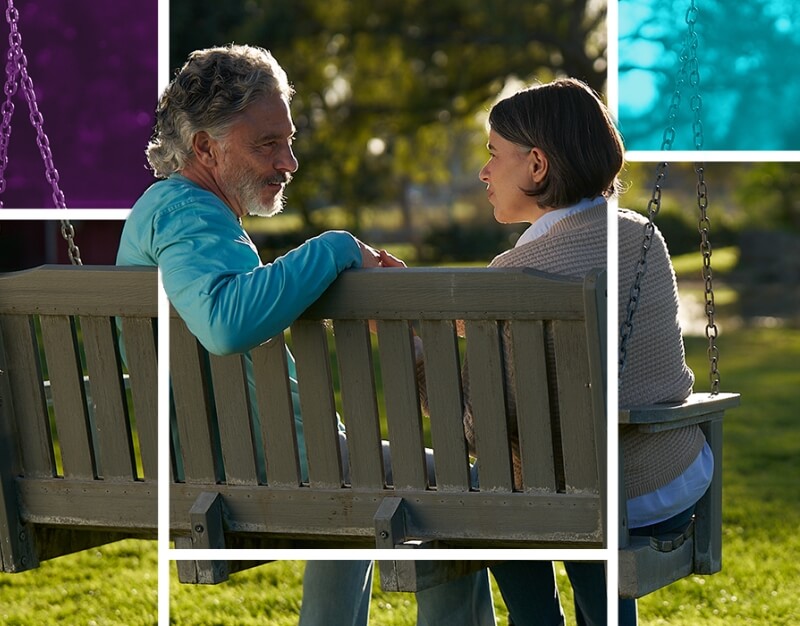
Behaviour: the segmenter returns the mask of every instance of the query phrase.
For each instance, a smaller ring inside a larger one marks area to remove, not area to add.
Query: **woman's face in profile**
[[[498,135],[493,129],[489,133],[488,149],[490,153],[489,160],[479,172],[480,180],[487,184],[487,196],[494,209],[494,218],[501,223],[534,222],[540,214],[539,207],[534,197],[526,195],[523,190],[532,188],[534,182],[531,175],[530,152]]]

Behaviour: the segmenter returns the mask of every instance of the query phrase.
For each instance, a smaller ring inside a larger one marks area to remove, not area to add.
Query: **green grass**
[[[800,624],[800,611],[797,600],[800,595],[800,534],[800,423],[796,418],[800,402],[797,389],[800,378],[800,330],[757,329],[733,332],[718,338],[723,391],[739,391],[742,395],[742,406],[725,414],[724,428],[723,479],[723,571],[709,577],[691,577],[644,598],[639,604],[641,625],[667,624],[671,626],[747,624],[779,625]],[[687,354],[698,379],[696,390],[707,390],[705,339],[687,339]]]
[[[727,413],[725,419],[723,516],[724,520],[723,571],[717,575],[686,579],[640,600],[640,621],[643,626],[666,624],[676,626],[739,624],[774,625],[800,624],[797,599],[800,595],[800,480],[800,423],[795,419],[800,401],[796,386],[800,378],[800,329],[743,329],[723,334],[718,341],[723,389],[742,393],[742,406]],[[16,575],[0,574],[0,623],[21,626],[89,624],[133,626],[155,624],[157,551],[154,542],[130,540],[43,563],[39,569]],[[234,575],[229,582],[215,587],[180,586],[171,580],[174,624],[294,624],[300,601],[302,564],[285,561]],[[374,626],[412,625],[415,606],[412,594],[383,594],[375,585],[371,615]],[[688,360],[697,374],[697,390],[706,390],[705,339],[687,338]],[[571,598],[563,569],[558,568],[565,610],[571,612]],[[497,612],[503,625],[505,613],[500,596],[496,594]]]
[[[303,561],[282,561],[272,563],[232,575],[226,583],[214,586],[192,586],[178,584],[175,564],[171,568],[170,592],[171,596],[171,623],[177,626],[254,626],[262,624],[273,626],[296,626],[302,599],[302,585]],[[376,570],[373,585],[369,626],[413,626],[416,622],[416,601],[413,593],[387,593],[380,590],[379,574]],[[562,565],[557,563],[557,579],[568,621],[574,624],[574,614],[568,580]],[[507,624],[507,610],[492,578],[493,595],[498,624]]]
[[[15,574],[0,574],[0,623],[9,626],[75,625],[88,626],[149,626],[157,624],[157,550],[155,541],[126,540],[45,562],[37,569]]]
[[[702,275],[703,258],[699,251],[675,256],[671,259],[677,276],[681,279],[696,279],[700,280]],[[711,261],[712,269],[715,275],[728,273],[736,266],[739,256],[739,248],[735,246],[712,249]]]

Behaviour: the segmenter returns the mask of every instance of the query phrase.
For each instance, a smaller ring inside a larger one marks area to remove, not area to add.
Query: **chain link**
[[[704,176],[704,163],[695,163],[695,171],[698,179],[697,188],[697,203],[699,214],[698,228],[701,239],[700,248],[703,259],[702,275],[704,283],[705,309],[707,320],[705,332],[708,342],[707,354],[709,362],[709,376],[711,395],[719,393],[720,381],[720,375],[718,369],[719,352],[716,343],[718,329],[715,323],[715,307],[713,287],[713,276],[711,264],[712,249],[709,237],[710,227],[710,222],[707,215],[708,202],[707,187]]]
[[[681,91],[687,81],[693,92],[690,101],[690,107],[693,115],[692,129],[695,149],[701,151],[704,141],[702,118],[702,98],[700,94],[700,77],[697,53],[699,42],[695,27],[699,13],[696,0],[692,0],[685,16],[687,28],[679,58],[680,66],[667,115],[667,124],[662,137],[661,151],[671,150],[676,136],[675,124],[682,99]],[[698,163],[694,165],[697,178],[697,204],[700,215],[698,228],[701,236],[701,252],[703,256],[703,272],[706,314],[707,318],[706,333],[709,343],[707,351],[710,369],[711,395],[719,393],[720,377],[718,369],[719,352],[715,343],[718,333],[714,318],[715,310],[711,264],[710,223],[707,216],[708,200],[708,191],[704,176],[704,164]],[[627,347],[633,331],[633,318],[639,303],[641,288],[641,280],[647,269],[647,255],[655,229],[654,223],[661,207],[662,184],[669,164],[663,162],[657,165],[654,186],[648,206],[648,221],[645,227],[642,247],[626,310],[626,318],[620,329],[618,374],[620,383],[627,361]]]
[[[44,131],[44,118],[39,110],[32,80],[27,71],[27,60],[22,47],[22,36],[18,29],[19,13],[12,0],[7,0],[6,19],[10,29],[8,39],[9,45],[6,67],[6,81],[4,86],[5,100],[0,108],[1,119],[0,124],[0,195],[6,189],[5,170],[8,164],[8,148],[11,130],[11,120],[15,108],[12,99],[20,87],[29,109],[29,119],[37,134],[36,140],[45,168],[45,176],[52,189],[52,199],[55,207],[66,209],[65,195],[59,186],[59,175],[54,163],[49,141]],[[74,241],[74,229],[68,220],[62,220],[61,234],[68,244],[68,252],[71,263],[75,265],[82,265],[79,249]],[[0,209],[4,205],[0,202]]]

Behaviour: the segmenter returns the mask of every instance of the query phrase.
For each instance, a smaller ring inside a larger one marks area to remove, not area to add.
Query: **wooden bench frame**
[[[564,547],[598,548],[604,545],[606,432],[604,380],[605,290],[604,274],[592,273],[585,281],[557,278],[529,270],[480,269],[357,270],[344,273],[290,329],[297,366],[309,464],[309,482],[300,481],[282,336],[252,351],[263,433],[257,433],[250,416],[246,368],[241,355],[209,357],[173,311],[170,330],[172,387],[179,438],[191,453],[173,450],[173,458],[182,455],[186,477],[170,486],[170,526],[177,548],[211,548],[317,546],[406,547],[410,545]],[[519,353],[517,395],[522,426],[523,490],[514,491],[503,395],[502,348],[497,320],[511,320]],[[453,320],[466,320],[469,369],[483,373],[470,379],[476,423],[481,489],[471,488],[462,423],[460,365]],[[425,347],[437,487],[430,489],[425,476],[422,432],[410,322],[418,323]],[[384,484],[368,320],[376,320],[395,484]],[[352,480],[345,486],[340,468],[326,320],[333,320],[344,418],[347,424]],[[550,368],[551,388],[556,378],[560,423],[550,421],[548,394],[545,332],[554,336],[558,372]],[[549,429],[561,428],[566,489],[556,490]],[[261,435],[266,449],[268,484],[258,474],[252,449]],[[214,453],[217,436],[226,474],[220,481],[220,458]]]
[[[0,557],[3,571],[14,572],[34,568],[43,560],[130,536],[155,538],[157,529],[156,441],[157,437],[157,370],[155,332],[157,313],[157,274],[155,269],[122,269],[110,267],[47,266],[0,276]],[[115,317],[122,326],[130,381],[130,399],[126,391]],[[53,417],[59,442],[53,440],[44,378],[49,378]],[[138,458],[134,455],[134,423],[141,452]],[[92,383],[90,391],[84,376]]]
[[[291,545],[395,547],[417,545],[564,547],[596,548],[605,545],[605,275],[593,273],[583,281],[551,277],[529,270],[463,269],[411,269],[347,271],[292,327],[291,343],[296,357],[309,461],[309,482],[300,482],[287,393],[282,337],[253,350],[256,378],[271,395],[264,411],[269,485],[252,476],[254,457],[236,454],[254,439],[242,356],[210,357],[210,372],[200,365],[206,353],[176,316],[171,320],[173,402],[179,431],[206,434],[180,440],[187,479],[170,484],[170,531],[179,547],[283,547]],[[155,268],[48,266],[0,276],[0,547],[4,572],[33,568],[42,560],[123,537],[156,537],[157,379],[156,345],[157,293]],[[497,320],[511,320],[516,349],[539,360],[532,366],[520,355],[524,380],[517,389],[521,429],[524,487],[514,491],[504,405],[501,335]],[[472,488],[462,427],[459,347],[452,320],[466,320],[466,351],[473,368],[472,389],[480,464],[481,489]],[[426,480],[410,321],[416,319],[425,343],[438,486],[432,490]],[[524,417],[554,403],[547,387],[545,337],[552,337],[557,367],[549,375],[560,406],[564,484],[557,490],[551,460],[536,448],[548,419]],[[367,320],[377,320],[394,470],[393,486],[384,481]],[[328,326],[322,320],[333,320],[350,454],[351,483],[343,484],[334,419],[331,370],[327,355]],[[50,381],[59,447],[53,444],[44,389],[46,376]],[[219,438],[226,472],[222,482],[210,437],[205,447],[194,445],[213,435]],[[141,452],[134,459],[131,411],[134,415]],[[121,380],[125,368],[130,372],[130,399]],[[121,324],[125,359],[119,350],[117,323]],[[92,382],[90,399],[83,376]],[[49,370],[44,376],[40,350]]]
[[[711,485],[696,507],[692,533],[679,545],[668,551],[655,550],[648,537],[630,536],[627,525],[627,514],[624,485],[624,461],[621,447],[619,453],[619,520],[619,595],[624,598],[638,598],[692,574],[712,574],[721,571],[722,534],[722,421],[725,410],[739,406],[740,396],[735,393],[721,393],[714,395],[695,392],[685,402],[641,407],[621,408],[619,414],[619,424],[636,425],[640,431],[652,433],[697,424],[701,427],[714,455],[714,469]]]

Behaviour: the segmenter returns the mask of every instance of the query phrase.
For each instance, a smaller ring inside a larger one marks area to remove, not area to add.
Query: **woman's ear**
[[[549,168],[549,162],[545,153],[537,147],[533,147],[528,154],[528,167],[530,175],[534,183],[538,185],[542,183],[548,174]]]

